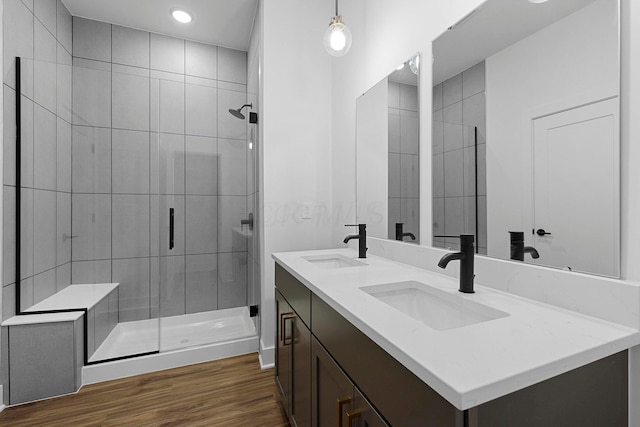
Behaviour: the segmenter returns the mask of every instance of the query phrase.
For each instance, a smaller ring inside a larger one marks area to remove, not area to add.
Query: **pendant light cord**
[[[336,0],[336,4],[335,8],[336,8],[335,16],[338,16],[339,15],[338,10],[338,0]]]

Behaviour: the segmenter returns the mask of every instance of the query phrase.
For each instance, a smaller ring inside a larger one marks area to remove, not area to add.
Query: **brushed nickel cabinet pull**
[[[347,423],[348,427],[354,427],[355,418],[356,419],[365,411],[362,409],[357,409],[352,411],[347,412]]]
[[[345,405],[351,402],[352,398],[349,396],[345,396],[347,397],[338,398],[336,404],[337,402],[337,426],[340,427],[342,426],[342,413],[344,405]]]
[[[281,334],[282,341],[284,346],[289,346],[292,342],[292,338],[287,338],[285,333],[286,321],[289,320],[294,320],[296,317],[295,313],[291,312],[289,313],[284,313],[281,315],[282,323],[282,336]]]

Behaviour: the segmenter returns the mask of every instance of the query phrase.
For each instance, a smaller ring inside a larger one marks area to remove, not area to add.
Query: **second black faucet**
[[[451,260],[460,260],[459,287],[459,291],[465,293],[474,293],[474,256],[475,252],[474,245],[474,235],[461,234],[460,237],[460,251],[448,253],[442,257],[438,263],[439,267],[444,269]]]
[[[343,242],[346,244],[353,239],[359,239],[359,258],[366,258],[367,247],[366,246],[366,224],[358,224],[356,225],[344,225],[348,227],[354,226],[358,226],[358,235],[350,235],[346,236]]]

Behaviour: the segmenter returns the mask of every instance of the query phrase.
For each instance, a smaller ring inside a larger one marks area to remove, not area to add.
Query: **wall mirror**
[[[619,95],[620,89],[619,0],[568,0],[539,3],[522,0],[488,0],[452,26],[433,42],[432,211],[433,247],[455,248],[461,233],[475,234],[479,253],[494,257],[619,278],[620,227],[619,138]]]
[[[356,194],[358,223],[367,223],[367,234],[374,237],[402,240],[418,244],[420,230],[419,191],[419,53],[410,58],[356,100],[356,157],[357,183]]]

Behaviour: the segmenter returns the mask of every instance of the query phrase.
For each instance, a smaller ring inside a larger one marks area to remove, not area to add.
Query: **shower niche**
[[[27,322],[36,316],[69,317],[71,312],[81,315],[82,340],[80,366],[231,342],[240,343],[243,352],[258,350],[258,323],[249,314],[259,297],[257,190],[257,126],[247,118],[257,118],[255,91],[247,91],[247,53],[183,40],[74,17],[74,38],[97,28],[115,37],[133,33],[130,43],[146,39],[148,57],[125,62],[118,57],[114,43],[109,61],[98,57],[99,46],[77,49],[65,64],[21,58],[16,60],[15,134],[17,142],[13,156],[15,186],[5,189],[5,207],[15,212],[15,224],[5,224],[5,233],[14,237],[16,260],[4,260],[14,271],[5,271],[4,322]],[[174,61],[164,61],[162,53],[182,57],[183,70],[172,69]],[[52,82],[35,79],[41,70],[53,70]],[[229,112],[242,105],[243,119]],[[37,88],[48,83],[49,92]]]

